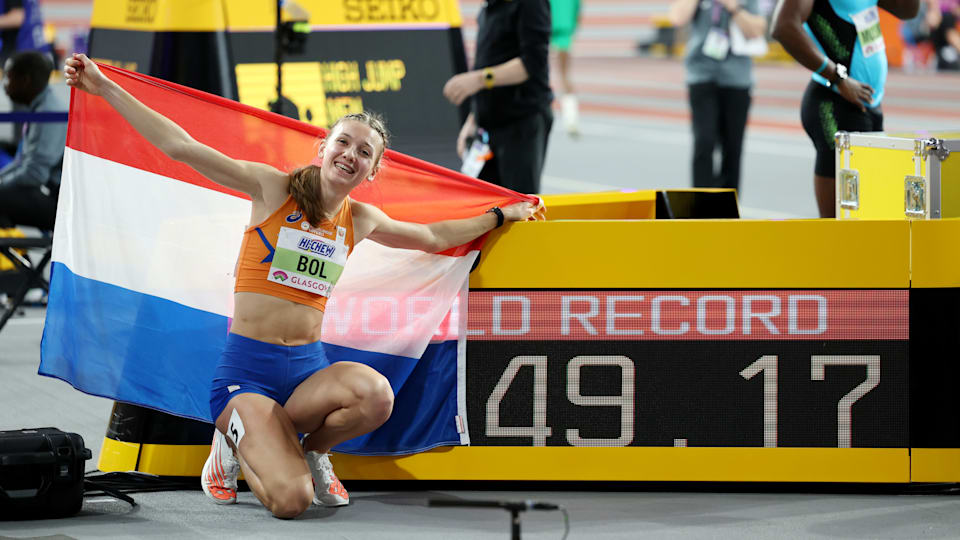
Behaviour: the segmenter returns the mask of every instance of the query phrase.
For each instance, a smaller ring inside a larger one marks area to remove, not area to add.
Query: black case
[[[63,517],[76,514],[81,509],[83,501],[85,461],[91,458],[91,451],[85,447],[83,438],[75,433],[66,433],[56,428],[37,428],[6,431],[0,431],[0,519],[19,519]]]

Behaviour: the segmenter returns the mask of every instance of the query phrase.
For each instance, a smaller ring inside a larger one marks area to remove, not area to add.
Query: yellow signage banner
[[[462,21],[457,0],[296,0],[296,4],[309,14],[310,26],[367,26],[432,27],[460,27]],[[274,27],[276,18],[276,12],[272,2],[251,2],[247,0],[222,0],[226,6],[227,24],[231,30],[261,30]]]
[[[151,32],[172,31],[221,31],[227,28],[239,31],[270,30],[275,26],[276,16],[275,3],[267,1],[255,2],[247,0],[94,0],[91,20],[91,27]],[[296,3],[301,9],[295,11],[308,13],[310,26],[385,26],[434,28],[439,27],[459,27],[462,21],[457,0],[300,0]],[[290,10],[285,13],[283,19],[290,19]]]
[[[91,27],[149,32],[172,31],[192,31],[196,32],[221,31],[226,28],[226,24],[223,0],[192,0],[188,2],[171,0],[97,0],[92,3]]]

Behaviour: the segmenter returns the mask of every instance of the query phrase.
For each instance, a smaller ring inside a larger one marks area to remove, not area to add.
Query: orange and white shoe
[[[233,504],[237,502],[237,483],[240,467],[232,449],[228,444],[225,437],[220,431],[215,429],[210,453],[204,465],[201,475],[201,485],[205,494],[217,504]]]
[[[348,505],[349,501],[348,493],[333,471],[328,454],[308,451],[305,456],[313,478],[315,491],[313,502],[318,505],[332,507]]]

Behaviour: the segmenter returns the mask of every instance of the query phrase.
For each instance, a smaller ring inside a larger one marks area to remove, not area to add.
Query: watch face
[[[847,67],[841,64],[837,64],[836,69],[836,73],[838,78],[841,79],[846,79],[847,77]]]

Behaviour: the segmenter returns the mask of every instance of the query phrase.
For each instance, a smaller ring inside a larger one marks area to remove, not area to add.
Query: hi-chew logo
[[[297,247],[302,250],[312,252],[325,257],[332,257],[336,249],[335,246],[305,237],[300,239]]]
[[[273,273],[273,278],[281,282],[286,281],[289,277],[285,272],[278,270]]]
[[[302,217],[302,211],[298,210],[294,212],[285,217],[287,223],[295,223],[301,219]]]

